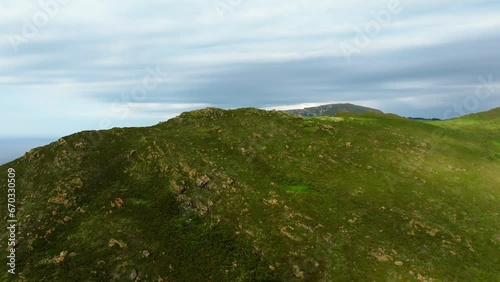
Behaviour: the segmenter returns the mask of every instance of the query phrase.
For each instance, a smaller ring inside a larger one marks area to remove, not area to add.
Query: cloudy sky
[[[374,0],[368,1],[346,0],[185,0],[181,1],[165,0],[132,1],[128,0],[47,0],[36,1],[2,0],[0,6],[0,115],[2,119],[0,138],[53,138],[86,129],[103,129],[111,127],[152,125],[185,111],[210,106],[225,108],[254,107],[269,109],[291,108],[335,102],[349,102],[372,107],[404,116],[450,117],[500,106],[500,2],[496,0]]]

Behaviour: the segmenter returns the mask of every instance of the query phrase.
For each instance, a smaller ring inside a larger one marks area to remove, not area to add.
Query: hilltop
[[[56,142],[32,150],[19,159],[0,167],[0,177],[6,180],[8,167],[16,169],[18,234],[16,255],[18,278],[27,281],[370,281],[498,281],[500,259],[500,204],[500,126],[498,109],[449,121],[420,122],[377,112],[360,114],[344,113],[335,116],[303,117],[280,112],[251,109],[226,110],[208,108],[186,113],[152,127],[136,128],[116,128],[104,131],[85,131],[61,138]],[[7,207],[7,195],[0,197],[0,206]],[[9,273],[2,271],[0,279],[7,282]],[[7,242],[6,230],[0,234],[0,241]],[[2,191],[7,191],[7,181],[2,181]]]
[[[467,120],[471,120],[473,119],[479,122],[484,121],[496,121],[500,120],[500,107],[498,107],[491,110],[483,112],[472,114],[466,115],[458,118],[456,119]]]
[[[345,103],[343,104],[330,104],[313,107],[309,107],[302,109],[286,110],[285,112],[292,114],[309,117],[316,116],[332,116],[339,113],[346,112],[361,114],[365,113],[370,112],[382,113],[382,111],[376,109],[355,105],[353,104]]]

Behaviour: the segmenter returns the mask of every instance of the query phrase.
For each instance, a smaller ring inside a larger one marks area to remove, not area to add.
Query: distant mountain
[[[4,271],[0,272],[0,281],[384,281],[498,281],[500,244],[500,121],[500,111],[496,110],[445,121],[416,121],[388,114],[369,113],[305,118],[276,111],[249,109],[226,110],[210,108],[186,113],[152,127],[86,131],[64,137],[46,146],[33,149],[20,158],[0,167],[0,205],[5,226],[0,234],[5,262],[15,261],[15,276],[6,271],[12,267],[4,262]]]
[[[285,110],[285,112],[292,114],[303,116],[332,116],[338,113],[345,112],[360,114],[368,112],[372,112],[383,113],[382,111],[375,109],[356,105],[347,103],[343,104],[331,104],[323,105],[315,107],[310,107],[302,109]]]

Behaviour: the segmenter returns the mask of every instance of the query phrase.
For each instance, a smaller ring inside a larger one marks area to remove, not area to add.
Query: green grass
[[[157,281],[160,277],[168,281],[322,281],[490,281],[496,281],[499,276],[500,226],[499,189],[500,113],[496,110],[446,121],[421,122],[378,113],[355,114],[343,113],[335,117],[303,118],[283,113],[248,109],[229,110],[207,109],[187,113],[152,127],[80,132],[30,152],[23,157],[0,168],[0,178],[6,179],[7,166],[17,170],[18,217],[20,226],[17,271],[29,281],[122,281],[135,270],[143,281]],[[5,207],[7,197],[0,197],[0,206]],[[67,252],[60,263],[55,262],[62,252]],[[5,243],[7,233],[2,231],[0,238]],[[7,281],[8,277],[3,271],[0,280]],[[7,190],[4,180],[1,189]]]
[[[152,203],[152,202],[147,200],[141,199],[131,198],[127,198],[129,199],[125,199],[125,200],[127,204],[129,203],[133,205],[136,205],[151,208],[153,204]]]
[[[300,194],[304,194],[312,191],[308,186],[304,185],[283,185],[282,187],[289,192]]]

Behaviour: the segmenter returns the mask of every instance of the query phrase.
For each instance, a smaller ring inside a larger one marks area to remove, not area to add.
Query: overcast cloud
[[[226,108],[246,107],[271,108],[290,108],[336,102],[349,102],[372,107],[405,116],[450,117],[500,106],[500,1],[479,0],[445,1],[402,1],[245,0],[187,0],[181,1],[159,0],[140,1],[120,0],[53,0],[31,1],[5,0],[0,3],[0,97],[2,123],[0,137],[51,137],[65,135],[86,129],[100,129],[117,126],[142,126],[155,124],[185,111],[210,106]]]

